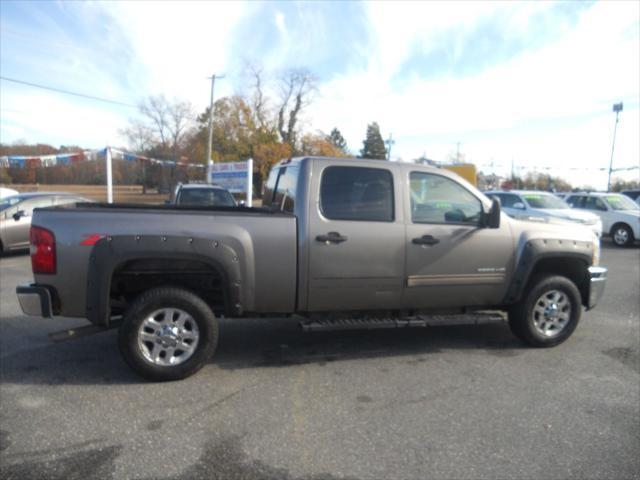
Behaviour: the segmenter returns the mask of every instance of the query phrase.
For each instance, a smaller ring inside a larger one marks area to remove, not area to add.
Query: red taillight
[[[56,252],[55,237],[53,233],[46,229],[36,226],[32,226],[30,230],[30,249],[32,268],[33,273],[46,274],[56,274]]]

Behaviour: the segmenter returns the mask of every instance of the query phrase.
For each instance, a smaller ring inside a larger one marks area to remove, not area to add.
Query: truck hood
[[[588,225],[592,225],[598,222],[599,218],[598,216],[592,213],[570,208],[564,209],[531,209],[530,212],[535,215],[537,213],[542,216],[546,216],[552,219],[583,224]]]
[[[537,239],[537,238],[592,242],[597,241],[597,238],[590,227],[584,224],[572,223],[568,221],[564,221],[560,223],[543,223],[520,220],[509,218],[515,237],[522,240]]]

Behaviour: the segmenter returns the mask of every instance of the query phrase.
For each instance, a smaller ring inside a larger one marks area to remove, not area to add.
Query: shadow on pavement
[[[379,330],[343,331],[307,333],[301,331],[295,319],[235,319],[221,321],[218,349],[211,362],[222,369],[264,368],[285,367],[371,358],[409,357],[408,362],[425,362],[424,356],[447,350],[465,349],[482,351],[495,356],[514,356],[525,352],[526,348],[512,336],[506,324]],[[57,385],[61,384],[126,384],[146,382],[131,371],[121,358],[116,342],[116,331],[111,331],[64,343],[50,344],[3,357],[1,361],[0,378],[1,383]]]

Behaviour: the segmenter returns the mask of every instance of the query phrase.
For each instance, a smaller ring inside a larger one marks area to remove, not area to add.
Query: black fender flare
[[[111,317],[110,294],[111,283],[114,272],[125,263],[132,260],[155,259],[159,258],[201,261],[211,267],[223,278],[225,305],[229,316],[242,316],[245,298],[243,298],[241,261],[237,251],[220,241],[190,237],[146,235],[123,235],[121,236],[108,236],[96,242],[90,255],[87,278],[86,315],[89,321],[96,325],[108,326]]]
[[[583,241],[560,239],[546,239],[533,239],[529,240],[524,244],[512,277],[511,284],[508,290],[503,303],[506,305],[511,305],[518,302],[521,298],[535,268],[542,260],[551,259],[577,259],[585,263],[585,275],[589,275],[587,269],[592,263],[593,249],[592,243]]]

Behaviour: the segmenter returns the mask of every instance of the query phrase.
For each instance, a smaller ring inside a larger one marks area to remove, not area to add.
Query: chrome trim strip
[[[409,276],[407,279],[407,287],[429,286],[452,285],[492,285],[504,283],[505,278],[505,273],[477,273],[475,274],[438,275],[421,275]]]

